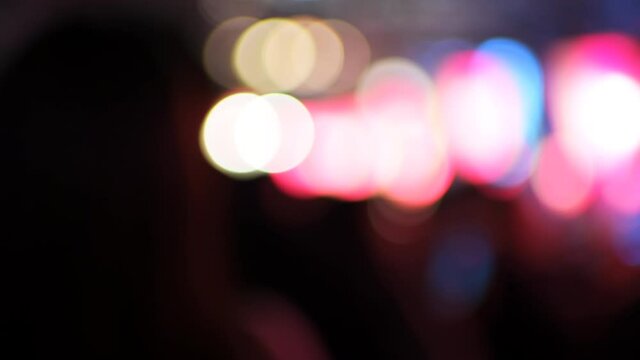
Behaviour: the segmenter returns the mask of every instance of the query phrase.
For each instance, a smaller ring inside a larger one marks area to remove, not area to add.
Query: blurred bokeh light
[[[367,40],[356,27],[342,20],[297,16],[260,19],[234,16],[218,25],[204,44],[204,66],[214,81],[234,90],[234,72],[245,85],[258,93],[283,92],[299,96],[309,112],[295,98],[277,94],[281,108],[285,98],[292,104],[280,120],[297,125],[301,130],[268,129],[269,111],[259,108],[245,116],[246,108],[238,115],[247,128],[265,125],[254,137],[244,137],[244,131],[234,132],[236,149],[225,154],[212,143],[208,156],[219,167],[235,173],[261,172],[284,173],[273,177],[275,183],[287,193],[297,196],[327,196],[351,201],[380,196],[406,207],[426,207],[443,197],[456,177],[474,186],[484,187],[487,194],[505,198],[517,197],[530,181],[540,202],[555,213],[577,215],[587,210],[597,192],[613,210],[632,214],[638,211],[635,160],[640,149],[640,53],[636,40],[624,34],[608,33],[587,35],[562,41],[550,50],[546,73],[534,52],[520,40],[504,37],[491,38],[477,44],[451,38],[421,43],[414,59],[397,56],[378,59],[370,64],[371,54]],[[285,165],[265,165],[274,157],[281,130],[287,133],[277,157],[292,159]],[[240,157],[236,165],[215,158]],[[319,129],[313,138],[307,124],[314,124]],[[291,139],[303,138],[294,147]],[[210,48],[218,42],[217,52]]]
[[[423,331],[418,319],[453,327],[478,320],[478,310],[488,308],[505,280],[500,278],[503,253],[511,253],[516,268],[533,277],[567,267],[600,274],[600,278],[585,280],[585,289],[600,288],[602,297],[620,298],[619,307],[636,294],[623,299],[619,292],[633,279],[633,268],[640,264],[640,234],[637,220],[640,213],[640,45],[633,35],[621,32],[592,32],[547,39],[543,45],[500,34],[473,37],[408,35],[396,44],[382,28],[370,25],[365,32],[348,21],[293,12],[281,17],[254,18],[236,17],[220,24],[205,43],[205,67],[213,80],[233,91],[245,89],[232,82],[234,72],[246,88],[261,95],[233,94],[254,99],[244,110],[216,110],[230,100],[222,100],[209,114],[204,129],[214,116],[235,118],[240,125],[227,125],[223,119],[204,146],[215,167],[233,176],[267,172],[274,188],[300,202],[331,201],[366,204],[364,220],[381,273],[397,282],[390,285],[414,326]],[[597,307],[597,299],[570,311],[555,283],[544,289],[548,308],[559,321],[576,326],[578,317]],[[509,220],[497,209],[484,211],[482,205],[463,203],[473,193],[516,210]],[[433,349],[459,355],[455,347],[425,339]],[[208,48],[217,37],[222,37],[218,58]],[[438,219],[441,207],[454,219],[441,224]],[[597,252],[603,253],[600,268],[594,265]],[[610,316],[614,304],[597,316]],[[481,345],[484,334],[475,334],[474,341]],[[221,134],[233,131],[234,143]],[[271,103],[269,109],[258,106],[264,101]],[[616,279],[608,288],[605,279]],[[473,325],[460,326],[469,332]]]
[[[9,318],[9,342],[28,355],[70,349],[82,358],[119,358],[310,359],[418,359],[621,358],[616,348],[639,354],[640,300],[640,6],[630,0],[544,1],[402,0],[245,0],[141,1],[24,0],[0,3],[0,109],[6,109],[2,126],[3,186],[9,203],[1,272],[10,304],[0,318]]]

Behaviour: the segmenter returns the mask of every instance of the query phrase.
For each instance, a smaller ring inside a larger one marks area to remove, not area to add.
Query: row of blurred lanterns
[[[353,26],[341,20],[321,20],[308,17],[257,19],[239,16],[221,23],[210,35],[204,47],[204,65],[213,80],[232,89],[232,93],[213,106],[202,127],[201,143],[207,157],[217,169],[237,178],[269,173],[276,185],[286,193],[300,197],[326,196],[357,201],[378,195],[404,207],[425,207],[436,203],[451,186],[456,177],[469,183],[509,193],[529,187],[538,200],[553,212],[569,216],[580,214],[599,198],[612,209],[625,214],[640,214],[640,48],[635,40],[623,34],[591,34],[557,44],[550,53],[545,73],[531,49],[516,40],[501,38],[490,39],[477,46],[454,40],[435,41],[414,58],[387,58],[370,63],[371,52],[365,37]]]

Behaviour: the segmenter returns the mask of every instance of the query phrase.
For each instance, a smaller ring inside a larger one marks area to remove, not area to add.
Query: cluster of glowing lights
[[[605,34],[587,36],[577,40],[556,52],[550,78],[551,106],[555,129],[566,151],[578,161],[580,165],[595,166],[601,171],[626,160],[636,152],[640,145],[640,64],[640,47],[629,38],[619,35]]]
[[[269,18],[261,20],[239,16],[227,20],[219,24],[210,34],[205,44],[203,54],[203,63],[207,72],[214,81],[231,88],[240,83],[259,93],[284,92],[302,96],[309,96],[343,91],[352,88],[359,74],[369,63],[370,51],[366,39],[355,27],[341,20],[324,20],[302,16],[290,18]]]
[[[317,124],[317,141],[309,156],[296,169],[273,176],[275,183],[286,192],[299,196],[330,196],[350,200],[359,200],[378,195],[404,207],[421,207],[431,205],[441,198],[448,189],[453,179],[443,129],[433,115],[434,87],[432,80],[418,65],[405,59],[391,58],[376,63],[362,76],[356,94],[328,100],[307,101],[307,105]]]
[[[640,153],[640,47],[636,41],[622,34],[595,34],[581,37],[559,46],[552,53],[549,71],[549,110],[557,149],[573,168],[573,178],[579,191],[574,193],[578,198],[559,202],[560,194],[555,198],[556,202],[572,214],[584,211],[598,198],[610,208],[621,214],[637,213],[640,209],[640,175],[637,160]],[[539,194],[558,192],[549,185],[537,187]],[[545,204],[552,200],[547,197]],[[565,180],[563,186],[568,187]]]
[[[306,157],[312,146],[315,132],[311,116],[302,103],[291,96],[283,94],[269,94],[260,96],[252,93],[236,93],[221,100],[209,112],[202,126],[200,139],[203,152],[212,165],[225,173],[241,177],[262,173],[274,173],[286,171],[296,166]]]
[[[448,133],[453,158],[461,177],[472,183],[485,184],[494,182],[505,176],[512,167],[521,151],[525,141],[525,122],[523,98],[515,78],[509,70],[497,57],[482,51],[470,51],[455,54],[447,58],[439,73],[438,88],[442,101],[442,117]]]
[[[211,110],[202,128],[202,148],[214,167],[238,177],[269,172],[277,187],[295,197],[330,197],[351,201],[380,197],[407,208],[432,206],[449,190],[455,177],[486,189],[521,190],[527,186],[540,203],[554,213],[570,217],[579,215],[598,201],[620,214],[640,214],[640,48],[634,39],[621,34],[586,35],[561,44],[550,55],[546,74],[533,52],[519,41],[503,38],[490,39],[476,47],[456,45],[427,47],[425,66],[405,58],[386,58],[369,65],[370,53],[366,38],[353,26],[338,20],[320,20],[308,17],[258,19],[240,16],[223,22],[209,35],[204,54],[205,67],[214,80],[233,88],[242,83],[260,94],[236,93],[220,101]],[[300,101],[282,91],[307,99]],[[551,127],[545,128],[545,114]],[[211,50],[217,45],[218,55]]]
[[[439,199],[448,188],[453,178],[450,167],[443,130],[434,115],[435,99],[435,91],[433,82],[427,73],[414,63],[401,58],[390,58],[375,63],[363,76],[357,90],[360,108],[365,120],[369,122],[373,139],[378,146],[373,154],[375,158],[373,173],[380,194],[397,203],[410,207],[430,205]]]

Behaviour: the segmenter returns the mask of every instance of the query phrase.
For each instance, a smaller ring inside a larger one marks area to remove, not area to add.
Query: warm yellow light
[[[371,57],[371,52],[369,44],[364,35],[354,26],[344,21],[335,19],[331,19],[324,22],[331,27],[340,38],[344,51],[343,57],[344,61],[341,71],[337,79],[328,91],[332,93],[341,93],[353,89],[357,81],[361,74],[369,64]]]
[[[324,92],[335,84],[342,71],[344,62],[344,48],[342,40],[335,30],[322,20],[310,18],[298,18],[297,21],[304,26],[313,38],[316,50],[313,70],[303,83],[294,92],[299,95],[316,95]]]
[[[276,92],[288,92],[296,88],[309,77],[314,67],[316,50],[314,41],[309,31],[293,20],[281,18],[270,18],[258,22],[250,27],[241,35],[236,44],[233,55],[234,69],[241,80],[248,86],[261,93]]]
[[[239,84],[239,80],[232,70],[232,53],[237,40],[244,30],[257,21],[257,18],[241,16],[228,19],[220,24],[211,32],[206,41],[203,48],[203,65],[205,70],[211,79],[219,84],[229,88],[235,87]]]
[[[269,77],[277,87],[276,91],[287,92],[295,89],[301,85],[311,74],[314,68],[316,55],[316,49],[314,40],[309,31],[295,21],[292,20],[283,22],[273,30],[265,42],[263,52],[265,68]]]

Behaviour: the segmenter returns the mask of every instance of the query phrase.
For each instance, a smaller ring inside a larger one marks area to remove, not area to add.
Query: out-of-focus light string
[[[461,41],[439,41],[426,46],[415,60],[397,57],[371,61],[369,44],[358,28],[341,20],[327,20],[304,16],[260,20],[248,17],[229,18],[213,30],[204,47],[203,63],[213,80],[231,89],[229,94],[214,105],[201,129],[201,145],[207,159],[219,170],[238,179],[267,173],[281,190],[295,197],[331,197],[352,202],[378,196],[402,207],[418,208],[437,204],[456,178],[487,189],[503,189],[510,195],[529,190],[547,210],[567,218],[578,216],[595,204],[604,204],[609,211],[632,217],[640,213],[640,48],[636,40],[626,34],[590,34],[566,40],[551,48],[545,68],[531,49],[515,39],[493,38],[472,47]],[[548,115],[552,127],[548,133],[543,132],[543,118]],[[222,42],[218,56],[211,49]],[[253,92],[238,90],[241,83]]]

